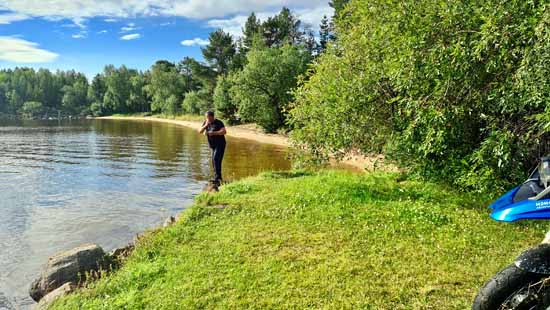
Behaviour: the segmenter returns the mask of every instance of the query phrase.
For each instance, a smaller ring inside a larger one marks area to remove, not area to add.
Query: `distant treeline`
[[[186,57],[178,63],[161,60],[144,72],[123,66],[119,68],[109,65],[89,82],[83,74],[73,71],[58,71],[54,73],[44,69],[19,68],[0,71],[0,113],[31,118],[40,118],[58,114],[78,116],[92,115],[97,116],[145,112],[171,114],[200,114],[207,110],[215,110],[230,122],[256,122],[267,130],[273,132],[285,126],[289,104],[293,99],[291,92],[297,85],[299,76],[305,73],[309,64],[325,50],[329,42],[334,39],[332,18],[326,17],[322,21],[320,33],[314,33],[309,25],[304,25],[288,8],[283,8],[280,13],[263,21],[259,20],[254,13],[250,15],[243,29],[243,34],[237,39],[220,29],[210,34],[208,45],[202,48],[205,63]],[[335,1],[330,4],[338,9],[345,1]]]

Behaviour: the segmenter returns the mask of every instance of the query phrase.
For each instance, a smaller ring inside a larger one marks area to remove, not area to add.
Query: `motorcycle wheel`
[[[550,309],[550,280],[549,275],[536,274],[522,270],[512,264],[500,271],[483,286],[476,297],[473,304],[472,310],[521,310],[526,309],[530,310],[545,309]]]

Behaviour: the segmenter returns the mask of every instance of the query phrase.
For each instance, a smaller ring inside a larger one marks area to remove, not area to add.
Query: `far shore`
[[[227,136],[236,138],[252,140],[256,142],[274,145],[287,148],[291,146],[288,136],[280,134],[267,134],[258,129],[253,125],[240,125],[236,126],[227,126]],[[374,156],[350,155],[344,160],[337,163],[332,160],[332,165],[343,165],[351,168],[355,170],[366,171],[378,170],[391,171],[395,171],[398,169],[392,165],[385,162],[383,155]],[[182,120],[166,118],[162,118],[153,116],[107,116],[103,117],[98,117],[95,119],[120,120],[145,121],[167,123],[197,129],[202,125],[202,121],[188,120]]]

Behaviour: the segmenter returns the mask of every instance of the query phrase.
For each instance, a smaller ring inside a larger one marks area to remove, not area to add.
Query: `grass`
[[[313,174],[302,172],[268,173],[227,185],[217,195],[201,194],[191,209],[185,211],[182,219],[172,227],[151,232],[142,240],[124,267],[117,272],[55,303],[52,309],[239,309],[467,309],[480,286],[499,269],[510,263],[520,251],[541,241],[547,226],[544,222],[510,224],[496,223],[489,218],[484,198],[459,193],[436,184],[407,180],[401,174],[378,173],[362,175],[341,171],[323,171]],[[210,207],[224,205],[225,209]]]

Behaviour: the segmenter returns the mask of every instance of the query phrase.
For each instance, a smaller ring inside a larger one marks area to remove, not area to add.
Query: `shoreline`
[[[288,137],[278,134],[268,134],[252,129],[239,126],[226,126],[228,131],[227,136],[241,139],[245,139],[255,141],[261,143],[269,144],[288,148],[290,145]],[[166,123],[173,124],[194,129],[198,129],[202,123],[199,121],[191,121],[150,117],[120,116],[107,116],[105,117],[98,117],[94,119],[117,120],[121,120],[144,121]]]
[[[258,129],[254,129],[249,125],[240,125],[236,126],[227,126],[227,136],[240,139],[245,139],[260,143],[268,144],[286,148],[291,148],[290,142],[288,137],[280,134],[267,134]],[[383,155],[373,156],[365,156],[356,154],[352,154],[345,159],[338,162],[331,160],[330,165],[335,166],[339,165],[348,167],[354,170],[362,172],[379,170],[386,171],[398,171],[399,169],[392,164],[386,163]],[[93,118],[103,120],[120,120],[143,121],[164,123],[173,124],[194,129],[198,129],[202,124],[200,121],[182,120],[162,118],[151,116],[146,117],[138,116],[105,116]]]

